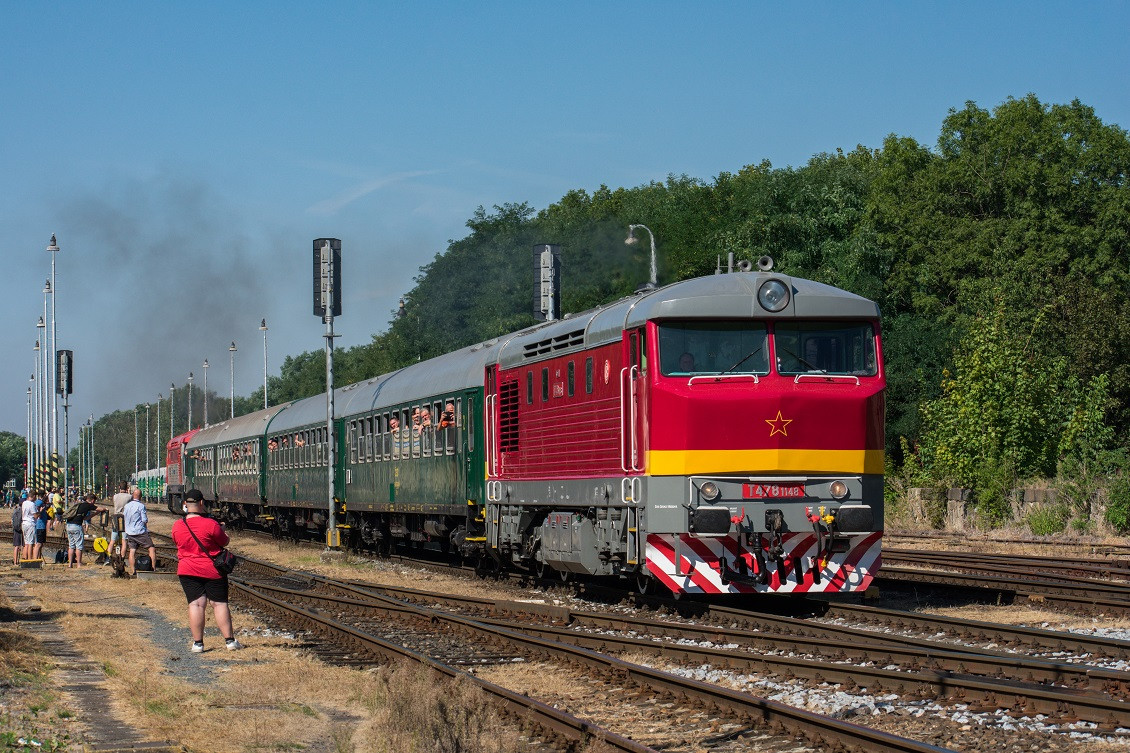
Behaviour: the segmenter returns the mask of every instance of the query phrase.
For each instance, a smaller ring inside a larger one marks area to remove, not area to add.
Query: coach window
[[[548,367],[543,367],[541,374],[541,402],[544,403],[548,402],[549,398],[549,371]]]
[[[459,398],[455,403],[453,407],[451,418],[452,423],[447,426],[447,433],[444,439],[447,455],[455,455],[455,439],[462,432],[456,431],[462,429],[463,423],[463,398]],[[444,405],[444,411],[451,403],[450,399]]]
[[[422,453],[423,457],[430,457],[433,437],[433,429],[431,419],[431,410],[427,403],[421,407],[420,416],[420,440]]]
[[[586,394],[592,394],[593,390],[593,357],[587,357],[585,366]]]
[[[411,412],[408,408],[399,411],[401,427],[400,433],[401,455],[402,460],[410,458],[411,432]]]
[[[374,451],[376,441],[376,437],[380,430],[380,420],[379,416],[371,416],[362,420],[368,427],[365,452],[367,461],[371,462],[379,460],[379,453]]]
[[[570,360],[567,365],[567,394],[569,397],[573,397],[575,393],[575,363]]]
[[[383,432],[381,440],[381,446],[380,450],[384,460],[389,460],[391,457],[393,429],[390,425],[390,417],[388,413],[384,413],[382,420],[382,428]]]

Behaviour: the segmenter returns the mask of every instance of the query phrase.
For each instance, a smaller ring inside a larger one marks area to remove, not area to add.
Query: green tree
[[[24,480],[25,464],[27,456],[27,445],[25,437],[11,432],[0,432],[0,486],[10,480],[15,480],[16,484],[22,487]]]

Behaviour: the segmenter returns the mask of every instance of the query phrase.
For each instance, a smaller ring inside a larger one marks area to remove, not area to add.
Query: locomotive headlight
[[[846,497],[848,493],[848,487],[844,482],[836,480],[832,483],[829,489],[831,496],[835,499],[842,499]]]
[[[701,496],[706,500],[711,501],[717,499],[720,494],[720,491],[717,485],[713,482],[708,481],[702,484],[699,489]]]
[[[760,287],[757,295],[759,303],[764,309],[770,312],[778,312],[784,309],[787,305],[789,301],[789,291],[787,286],[779,280],[771,279],[763,283]]]

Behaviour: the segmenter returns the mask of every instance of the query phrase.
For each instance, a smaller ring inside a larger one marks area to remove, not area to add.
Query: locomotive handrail
[[[638,465],[639,450],[636,429],[636,395],[634,379],[634,374],[640,367],[634,366],[621,368],[620,381],[621,423],[620,431],[621,461],[621,469],[626,473],[643,471]],[[625,412],[625,374],[627,378],[628,392],[627,411]],[[625,442],[625,431],[628,432],[628,442]],[[627,413],[627,422],[625,422],[625,413]],[[630,458],[627,451],[630,447]]]
[[[621,369],[619,377],[620,420],[620,441],[619,441],[621,461],[621,468],[623,472],[628,473],[632,470],[627,465],[626,458],[627,454],[625,449],[626,445],[625,430],[625,402],[624,398],[625,386],[625,375],[628,370],[628,366]]]
[[[799,384],[802,378],[831,381],[841,380],[842,381],[853,381],[857,387],[860,383],[859,376],[849,375],[805,373],[802,374],[797,374],[794,380],[794,384]]]
[[[494,407],[496,403],[496,395],[488,394],[486,397],[486,412],[487,416],[486,427],[486,435],[489,476],[498,476],[497,441],[497,431],[495,421],[496,417]]]
[[[692,384],[697,380],[715,382],[719,382],[725,380],[735,380],[748,379],[752,378],[754,384],[759,384],[759,377],[755,374],[718,374],[716,375],[698,375],[691,377],[688,381],[688,386]]]

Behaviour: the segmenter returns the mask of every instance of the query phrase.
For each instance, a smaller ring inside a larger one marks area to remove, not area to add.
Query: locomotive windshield
[[[874,332],[871,323],[833,322],[812,322],[776,323],[774,331],[774,341],[777,369],[779,374],[820,373],[862,376],[872,376],[878,373]]]
[[[705,374],[767,374],[769,370],[767,330],[763,322],[732,322],[694,321],[690,322],[663,322],[658,325],[661,372],[664,376],[685,376]]]

